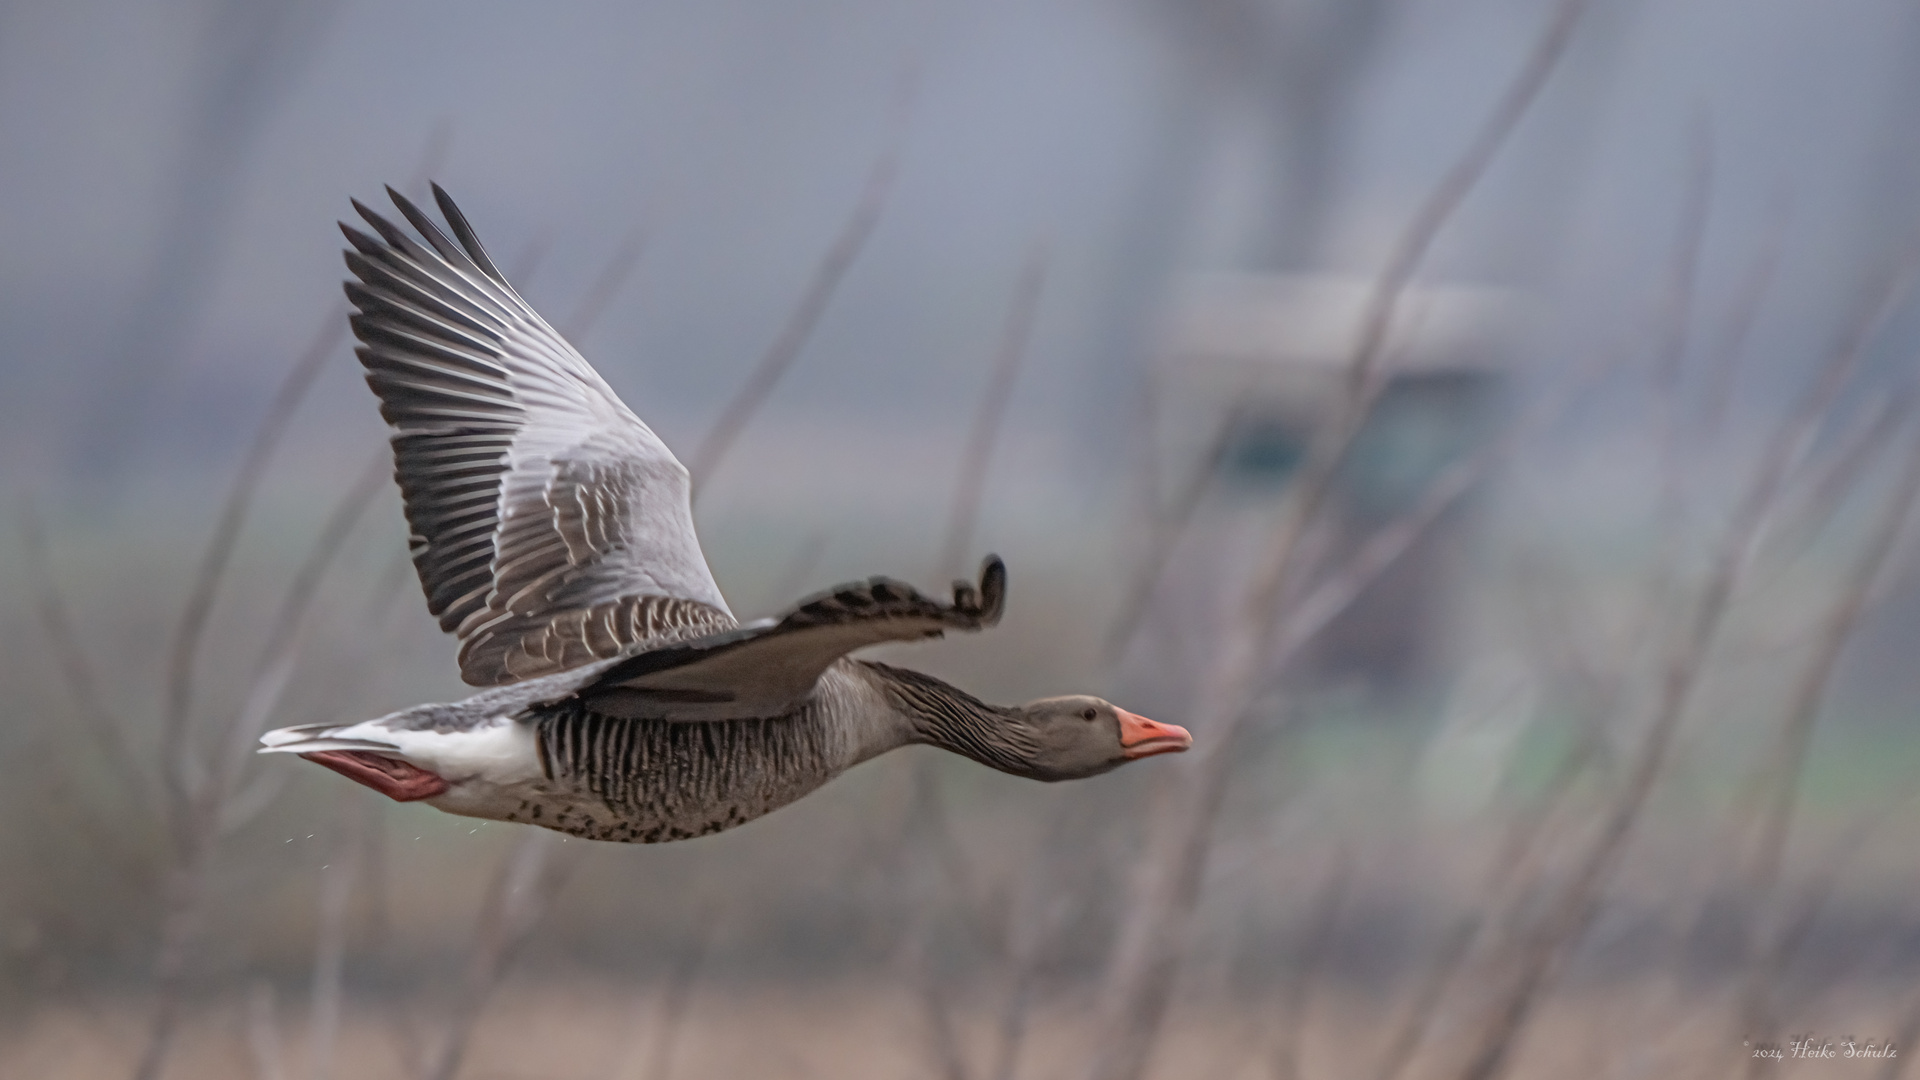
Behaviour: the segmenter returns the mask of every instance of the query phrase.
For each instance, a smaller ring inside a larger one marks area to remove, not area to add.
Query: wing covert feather
[[[749,627],[643,652],[609,667],[579,693],[591,709],[609,715],[690,721],[782,716],[808,697],[827,668],[852,651],[876,644],[941,636],[948,630],[975,631],[996,624],[1005,606],[1005,565],[993,555],[983,562],[980,586],[957,580],[952,604],[939,602],[896,580],[878,577],[815,594],[772,625]]]

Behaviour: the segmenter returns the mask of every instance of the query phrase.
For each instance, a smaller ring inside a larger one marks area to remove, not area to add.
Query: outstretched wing
[[[394,204],[425,240],[425,246],[355,200],[354,205],[379,238],[345,225],[347,266],[359,280],[345,283],[360,360],[391,428],[396,477],[404,497],[413,557],[431,612],[460,639],[461,677],[472,685],[495,685],[558,672],[646,647],[736,627],[700,549],[691,516],[689,474],[659,438],[625,406],[580,354],[512,289],[447,194],[435,184],[433,194],[459,246],[406,198],[389,188]]]
[[[806,599],[779,621],[652,650],[614,664],[578,693],[591,710],[608,715],[690,721],[783,715],[808,696],[824,670],[847,653],[874,644],[942,636],[946,630],[976,630],[996,624],[1004,608],[1007,571],[997,555],[984,560],[979,586],[956,580],[951,605],[925,596],[905,583],[882,577],[845,585]]]

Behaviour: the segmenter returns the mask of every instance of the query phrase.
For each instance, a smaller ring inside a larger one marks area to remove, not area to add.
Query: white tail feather
[[[257,753],[287,752],[299,754],[330,751],[356,751],[397,752],[400,748],[394,744],[365,739],[334,737],[322,735],[313,737],[292,736],[262,746]],[[283,732],[273,732],[268,735],[277,735]],[[263,744],[267,737],[263,736]]]

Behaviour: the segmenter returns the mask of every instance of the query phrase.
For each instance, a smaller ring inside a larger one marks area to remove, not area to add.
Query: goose
[[[458,639],[460,677],[480,691],[460,702],[422,704],[363,722],[285,727],[263,734],[261,752],[295,754],[401,802],[418,801],[455,815],[530,824],[589,839],[647,843],[693,838],[732,828],[799,799],[857,764],[906,745],[929,744],[1014,775],[1046,781],[1091,777],[1137,759],[1189,749],[1190,733],[1081,694],[997,707],[924,673],[848,655],[867,646],[985,629],[1002,617],[1008,572],[998,556],[984,559],[977,582],[956,581],[946,602],[885,576],[838,587],[802,600],[782,617],[741,625],[732,614],[701,551],[692,520],[689,472],[569,343],[512,288],[444,189],[431,191],[452,236],[392,187],[391,201],[420,239],[355,200],[352,205],[373,233],[342,222],[356,352],[387,423],[415,567],[431,613]]]

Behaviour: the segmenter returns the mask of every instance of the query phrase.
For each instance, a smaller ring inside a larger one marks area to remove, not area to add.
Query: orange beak
[[[1185,728],[1175,725],[1163,724],[1116,707],[1120,725],[1120,741],[1127,759],[1131,760],[1159,754],[1185,751],[1192,746],[1192,736]]]

